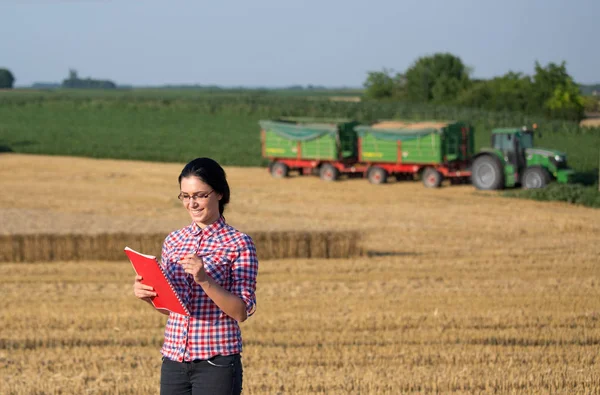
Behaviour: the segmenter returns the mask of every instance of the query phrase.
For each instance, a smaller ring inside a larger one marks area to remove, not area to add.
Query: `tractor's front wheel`
[[[478,189],[483,190],[495,190],[502,189],[504,185],[504,170],[500,160],[488,154],[477,157],[473,163],[472,168],[471,180],[473,185]]]
[[[528,167],[523,173],[522,177],[521,182],[523,189],[532,189],[543,188],[549,183],[551,179],[550,175],[546,169],[541,167]]]

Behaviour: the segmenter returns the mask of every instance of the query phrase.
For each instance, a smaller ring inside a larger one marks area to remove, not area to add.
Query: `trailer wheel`
[[[271,173],[272,177],[277,178],[284,178],[288,176],[289,172],[289,167],[285,164],[281,162],[275,162],[270,165],[271,170]]]
[[[339,175],[339,170],[332,165],[328,163],[324,163],[320,168],[319,171],[319,175],[322,180],[327,181],[335,181],[338,179]]]
[[[437,188],[441,186],[443,179],[443,175],[438,171],[434,168],[428,166],[423,172],[422,177],[422,181],[425,187],[432,188]]]
[[[522,181],[522,189],[532,189],[543,188],[549,183],[551,179],[550,175],[546,169],[541,167],[529,167],[523,172]]]
[[[472,183],[477,189],[484,190],[496,190],[501,189],[504,185],[504,170],[500,160],[488,154],[477,157],[473,163],[471,179]]]
[[[375,167],[370,168],[368,172],[367,177],[370,183],[375,184],[382,184],[387,182],[387,178],[388,176],[387,172],[383,168],[375,166]]]

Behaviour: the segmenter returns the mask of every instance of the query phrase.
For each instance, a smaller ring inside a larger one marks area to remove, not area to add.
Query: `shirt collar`
[[[190,224],[190,231],[192,235],[196,236],[201,235],[204,237],[209,237],[218,230],[222,228],[226,224],[225,219],[222,215],[218,220],[210,224],[203,228],[201,228],[195,223]]]

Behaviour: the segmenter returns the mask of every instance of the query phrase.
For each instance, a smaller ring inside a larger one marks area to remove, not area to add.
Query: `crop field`
[[[274,93],[219,93],[167,90],[161,92],[141,90],[137,91],[97,92],[0,92],[0,152],[9,152],[168,162],[183,162],[189,157],[201,155],[211,156],[228,166],[264,166],[267,162],[260,156],[259,120],[281,117],[308,117],[326,119],[355,119],[364,123],[382,119],[425,120],[461,120],[471,123],[475,129],[475,149],[490,145],[490,131],[497,127],[518,127],[537,123],[542,136],[536,136],[536,146],[567,152],[569,165],[579,172],[598,172],[600,137],[599,128],[584,128],[573,122],[552,121],[511,113],[498,113],[440,106],[356,101],[357,96],[304,97],[285,96],[284,92]]]
[[[376,186],[357,178],[328,184],[315,177],[270,178],[265,168],[226,167],[233,195],[226,220],[243,231],[276,230],[359,230],[364,236],[366,255],[347,259],[299,259],[261,260],[257,287],[258,311],[242,327],[244,342],[244,391],[249,394],[321,394],[434,392],[443,393],[549,393],[594,394],[600,392],[600,243],[600,210],[564,204],[508,199],[494,193],[477,192],[469,185],[427,189],[419,183],[399,182]],[[0,394],[158,394],[161,342],[166,318],[132,296],[133,268],[125,259],[121,262],[96,261],[0,263]],[[190,222],[176,198],[178,192],[177,177],[184,163],[158,163],[12,154],[0,154],[0,234],[147,232],[166,232]]]

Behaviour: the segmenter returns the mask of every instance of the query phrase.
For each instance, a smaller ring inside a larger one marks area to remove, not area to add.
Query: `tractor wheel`
[[[521,181],[522,187],[524,189],[532,189],[543,188],[549,183],[551,179],[550,175],[546,169],[541,167],[528,167],[523,173]]]
[[[372,167],[368,172],[367,177],[370,183],[375,184],[382,184],[387,182],[388,173],[383,169],[383,168],[375,166],[377,167]]]
[[[436,188],[440,187],[443,180],[443,175],[438,171],[434,168],[428,167],[422,172],[422,181],[425,187],[432,188]]]
[[[284,178],[288,176],[289,172],[289,167],[285,164],[281,162],[275,162],[271,164],[271,173],[272,177],[277,178]]]
[[[504,170],[499,160],[490,155],[483,155],[476,158],[472,166],[472,172],[471,179],[472,183],[477,189],[484,190],[495,190],[502,189],[504,185]]]
[[[324,163],[320,168],[319,171],[319,175],[322,180],[327,181],[335,181],[338,179],[339,175],[339,170],[332,165],[328,163]]]

